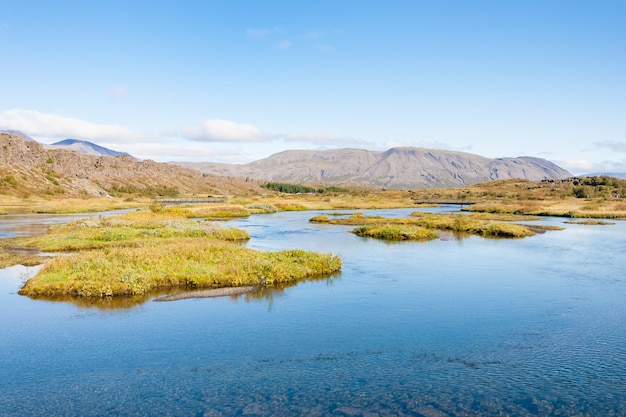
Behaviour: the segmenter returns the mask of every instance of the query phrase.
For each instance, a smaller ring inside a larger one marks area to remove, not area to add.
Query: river
[[[390,243],[354,236],[348,227],[308,223],[309,218],[321,212],[292,212],[260,215],[228,223],[246,229],[252,237],[247,246],[263,250],[298,248],[339,254],[343,261],[343,272],[329,278],[305,282],[285,290],[230,298],[192,299],[167,303],[148,302],[123,308],[34,300],[15,294],[21,285],[38,268],[12,267],[0,271],[0,414],[4,416],[271,416],[513,416],[626,415],[626,263],[626,222],[605,226],[571,225],[556,217],[538,222],[566,228],[518,240],[445,236],[435,241]],[[381,215],[405,215],[413,210],[384,210]]]

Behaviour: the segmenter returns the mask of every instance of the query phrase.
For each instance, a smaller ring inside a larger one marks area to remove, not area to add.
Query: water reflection
[[[103,217],[113,216],[123,214],[132,210],[125,209],[123,210],[117,210],[102,212],[81,213],[73,214],[9,214],[0,216],[0,238],[30,236],[45,233],[52,225],[59,224],[64,224],[76,220],[88,218]]]

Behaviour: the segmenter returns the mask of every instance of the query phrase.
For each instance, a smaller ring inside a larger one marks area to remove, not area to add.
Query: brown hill
[[[456,187],[494,180],[515,178],[534,180],[566,178],[572,176],[569,172],[544,159],[531,157],[501,158],[492,159],[468,153],[418,148],[403,147],[393,148],[383,152],[358,149],[341,149],[321,151],[295,150],[278,153],[264,159],[243,165],[233,165],[209,163],[179,163],[180,165],[219,175],[237,176],[269,181],[357,185],[394,188],[419,188]]]
[[[224,178],[175,165],[155,162],[150,160],[138,161],[130,157],[88,156],[72,151],[57,149],[45,149],[43,145],[35,141],[27,141],[9,133],[0,133],[0,194],[25,196],[30,195],[61,194],[70,196],[89,195],[104,195],[120,192],[129,192],[150,195],[172,195],[183,193],[230,195],[235,194],[258,193],[263,191],[256,182],[239,179]]]

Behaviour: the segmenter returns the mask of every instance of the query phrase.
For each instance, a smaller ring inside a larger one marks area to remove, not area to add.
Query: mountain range
[[[238,165],[207,163],[178,162],[179,165],[220,176],[243,177],[266,181],[329,184],[358,185],[401,189],[409,188],[458,187],[494,180],[515,178],[534,180],[567,178],[573,176],[569,172],[542,158],[528,157],[506,158],[489,158],[469,153],[408,147],[398,147],[383,151],[372,151],[352,148],[319,151],[309,150],[289,150],[272,155],[267,158],[246,164]]]
[[[533,180],[571,178],[571,173],[544,159],[525,156],[513,158],[489,158],[469,153],[409,147],[397,147],[384,151],[372,151],[352,148],[316,151],[312,150],[288,150],[251,163],[236,165],[207,162],[172,162],[172,168],[176,165],[215,176],[246,179],[250,183],[264,181],[321,184],[354,185],[382,188],[406,189],[415,188],[457,187],[489,181],[514,178]],[[33,143],[50,151],[73,151],[76,155],[98,157],[121,158],[115,165],[119,166],[121,162],[132,165],[141,162],[127,153],[112,150],[87,141],[75,139],[68,139],[49,145],[43,145],[19,131],[0,131],[4,135],[21,138],[26,143]],[[63,154],[64,161],[70,161],[69,154]],[[146,160],[146,165],[158,163]],[[63,169],[69,172],[71,163]],[[121,177],[117,176],[117,181],[125,182]],[[127,182],[137,182],[132,177]]]

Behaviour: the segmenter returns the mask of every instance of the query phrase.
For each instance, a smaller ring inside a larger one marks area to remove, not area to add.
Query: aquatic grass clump
[[[474,233],[484,237],[503,238],[521,238],[535,235],[535,232],[527,227],[521,225],[498,222],[494,222],[483,225],[474,232]]]
[[[359,236],[366,237],[370,237],[379,239],[399,241],[403,240],[426,241],[438,238],[437,234],[423,227],[408,225],[391,225],[374,226],[362,226],[353,230],[352,232]]]
[[[275,205],[280,211],[306,211],[310,208],[302,204],[293,202],[276,202]]]
[[[250,239],[246,231],[228,228],[207,221],[188,219],[181,214],[173,215],[166,210],[157,212],[147,210],[114,217],[90,219],[53,227],[45,235],[29,238],[14,239],[12,243],[47,251],[81,251],[73,256],[53,258],[20,290],[20,294],[32,296],[104,297],[141,295],[157,289],[172,288],[218,288],[232,286],[256,285],[272,287],[292,284],[300,280],[337,272],[341,267],[341,259],[332,255],[296,250],[277,252],[261,252],[243,247],[234,242]]]
[[[199,205],[195,207],[188,208],[189,212],[186,217],[204,218],[208,220],[225,220],[237,218],[245,218],[250,216],[251,212],[241,205]]]
[[[309,222],[316,223],[329,223],[331,219],[326,215],[317,215],[319,216],[315,216],[309,219]]]
[[[269,214],[278,212],[278,208],[275,205],[267,203],[252,203],[254,204],[249,204],[245,206],[245,209],[249,211],[250,213],[255,214]]]
[[[387,218],[379,216],[366,216],[361,213],[356,213],[346,218],[331,219],[324,215],[316,216],[310,219],[311,222],[345,225],[366,226],[387,226],[386,230],[377,233],[381,236],[388,235],[390,239],[399,240],[402,235],[400,230],[409,226],[425,228],[431,230],[441,230],[461,234],[472,234],[487,237],[516,238],[531,236],[535,234],[533,227],[523,225],[492,221],[484,218],[502,218],[524,220],[524,217],[507,215],[482,215],[476,216],[464,214],[442,214],[415,212],[410,217],[392,218]],[[358,229],[360,233],[371,232],[367,229]]]
[[[292,250],[277,252],[260,252],[229,242],[190,238],[174,238],[159,242],[148,239],[136,247],[115,247],[85,251],[70,257],[57,257],[44,266],[35,277],[29,280],[19,292],[23,295],[38,296],[108,297],[143,294],[157,289],[170,288],[215,288],[251,285],[273,287],[292,284],[303,279],[335,273],[341,269],[341,260],[337,256],[299,250]]]
[[[72,222],[65,225],[52,226],[46,234],[32,237],[15,239],[7,242],[21,247],[34,248],[48,252],[62,252],[95,249],[116,246],[133,246],[142,240],[181,237],[211,238],[232,241],[245,241],[249,239],[249,234],[243,230],[224,227],[208,221],[191,220],[181,216],[164,213],[156,213],[149,211],[142,211],[129,213],[115,217],[102,217]]]
[[[613,225],[616,223],[612,222],[608,222],[606,221],[587,219],[589,220],[571,221],[565,221],[562,223],[569,224],[592,225]]]

